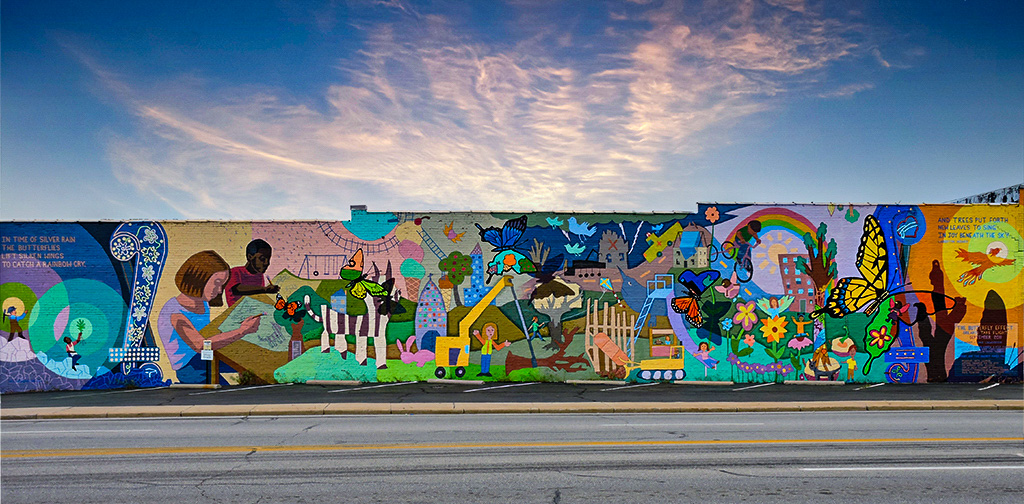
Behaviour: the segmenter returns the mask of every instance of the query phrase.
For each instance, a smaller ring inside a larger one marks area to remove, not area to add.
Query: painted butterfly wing
[[[481,239],[489,243],[494,246],[493,251],[498,252],[512,249],[519,241],[526,229],[526,215],[519,218],[507,221],[505,223],[501,229],[494,227],[483,228],[477,223]]]
[[[285,309],[286,305],[286,301],[283,297],[278,296],[275,306],[276,311],[277,310],[281,310]]]
[[[527,223],[527,218],[525,215],[516,219],[507,221],[502,228],[500,242],[500,247],[511,249],[519,242],[525,231]]]
[[[672,302],[672,307],[674,311],[683,315],[692,327],[700,327],[703,323],[703,317],[700,311],[699,302],[697,298],[692,296],[675,297]]]
[[[855,263],[863,278],[845,277],[840,279],[830,293],[822,310],[835,318],[840,318],[868,306],[866,313],[871,314],[889,294],[887,290],[888,258],[883,232],[876,218],[869,214],[865,219],[863,232]]]
[[[863,232],[855,263],[863,278],[877,290],[885,291],[887,287],[888,261],[888,256],[883,232],[877,219],[869,214],[865,219]]]
[[[287,314],[291,316],[295,315],[299,307],[299,303],[294,301],[292,302],[287,303],[286,310]]]

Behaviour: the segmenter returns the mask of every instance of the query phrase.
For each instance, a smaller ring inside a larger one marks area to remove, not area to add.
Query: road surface
[[[800,413],[298,416],[282,417],[4,421],[0,426],[2,446],[2,500],[5,504],[49,502],[101,503],[120,502],[500,502],[504,503],[681,502],[929,502],[1024,502],[1024,418],[1020,411],[804,412]]]

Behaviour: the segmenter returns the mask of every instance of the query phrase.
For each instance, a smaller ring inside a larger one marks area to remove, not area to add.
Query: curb
[[[64,419],[81,418],[139,418],[172,417],[322,415],[441,414],[536,413],[556,414],[561,413],[663,413],[851,411],[936,410],[1024,410],[1024,400],[984,400],[912,401],[816,401],[794,402],[566,402],[532,403],[318,403],[292,404],[206,405],[171,406],[61,407],[0,409],[0,420]]]

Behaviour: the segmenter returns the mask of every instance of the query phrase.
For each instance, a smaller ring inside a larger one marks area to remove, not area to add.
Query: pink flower
[[[751,347],[753,346],[755,342],[755,338],[753,334],[749,333],[746,333],[748,334],[744,335],[743,343]]]
[[[869,333],[871,340],[869,344],[881,349],[885,347],[886,343],[892,340],[892,335],[888,333],[888,326],[882,326],[877,330],[871,330]]]
[[[812,344],[812,340],[805,336],[796,336],[788,342],[787,347],[797,350],[800,350],[809,346]]]
[[[737,303],[737,312],[733,318],[734,323],[740,324],[745,331],[751,331],[758,321],[757,313],[755,313],[756,305],[755,301],[751,301],[747,303]]]

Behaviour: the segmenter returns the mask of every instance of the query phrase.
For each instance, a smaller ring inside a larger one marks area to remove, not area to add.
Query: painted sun
[[[795,238],[788,233],[784,233],[781,231],[774,231],[766,234],[754,255],[756,264],[760,270],[768,270],[769,274],[774,274],[778,272],[779,260],[779,255],[790,253],[800,253],[801,249],[794,246]]]

